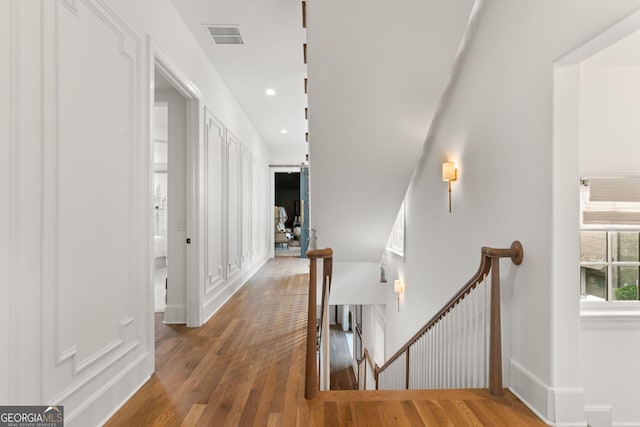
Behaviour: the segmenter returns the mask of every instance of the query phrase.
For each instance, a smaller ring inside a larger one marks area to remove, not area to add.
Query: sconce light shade
[[[456,166],[454,162],[443,162],[442,167],[442,180],[448,183],[449,205],[449,213],[451,213],[451,182],[457,180],[457,170]]]
[[[394,293],[398,294],[398,295],[402,293],[403,292],[403,288],[401,280],[395,280],[394,283]]]
[[[401,280],[396,279],[394,282],[394,294],[395,292],[397,296],[398,306],[398,313],[399,311],[399,307],[400,295],[404,292],[404,288],[403,284]]]
[[[454,162],[444,162],[442,165],[442,180],[448,182],[457,180],[457,169]]]

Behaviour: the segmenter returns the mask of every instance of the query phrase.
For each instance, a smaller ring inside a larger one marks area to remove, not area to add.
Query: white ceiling
[[[306,142],[307,122],[303,113],[308,101],[304,92],[304,79],[306,75],[306,67],[303,61],[303,45],[305,41],[300,0],[170,0],[233,94],[269,148],[276,152],[291,147],[295,147],[293,151],[306,153]],[[244,41],[243,45],[215,45],[203,24],[238,25]],[[278,93],[271,97],[265,95],[266,88],[273,88]],[[287,129],[287,134],[281,134],[281,129]],[[297,163],[301,163],[305,158],[300,158]],[[278,163],[277,159],[272,158],[272,162]]]

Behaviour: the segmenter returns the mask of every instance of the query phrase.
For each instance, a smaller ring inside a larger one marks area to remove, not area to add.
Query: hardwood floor
[[[156,324],[156,374],[108,421],[107,426],[384,426],[472,425],[477,426],[545,426],[526,407],[510,394],[501,399],[492,398],[483,390],[393,391],[341,391],[321,392],[313,402],[304,400],[304,372],[308,261],[295,258],[279,258],[271,260],[201,328],[193,329],[172,325]]]
[[[330,390],[358,390],[357,383],[353,367],[352,357],[350,353],[345,334],[340,325],[331,325],[330,332],[331,332],[330,341]]]

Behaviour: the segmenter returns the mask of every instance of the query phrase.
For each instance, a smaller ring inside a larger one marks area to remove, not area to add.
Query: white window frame
[[[620,301],[613,299],[613,271],[614,267],[635,267],[640,268],[640,261],[613,261],[612,250],[612,234],[618,232],[628,232],[639,233],[640,231],[637,227],[621,228],[617,227],[601,228],[583,227],[580,232],[606,232],[606,261],[588,262],[579,262],[580,267],[597,266],[606,266],[607,272],[607,278],[606,289],[607,301],[598,301],[598,303],[609,303],[613,302],[617,304],[623,302],[627,304],[640,303],[640,300]],[[583,293],[582,287],[584,282],[581,268],[580,279],[580,288],[581,301]],[[640,287],[640,283],[635,284]]]
[[[389,237],[387,244],[387,251],[404,258],[405,252],[405,202],[403,201],[401,205],[396,218]]]

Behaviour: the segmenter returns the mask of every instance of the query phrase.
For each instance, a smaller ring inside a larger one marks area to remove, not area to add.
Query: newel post
[[[487,257],[491,259],[491,289],[490,322],[489,365],[489,391],[491,395],[498,396],[503,396],[502,367],[501,326],[500,287],[500,258],[506,257],[510,258],[515,265],[520,265],[523,258],[523,249],[520,241],[514,241],[509,249],[483,248],[482,253]]]
[[[328,292],[325,285],[328,276],[330,285],[332,270],[332,249],[327,248],[325,249],[316,249],[307,251],[307,256],[310,261],[308,304],[307,335],[306,349],[305,386],[305,399],[313,399],[317,394],[319,386],[318,378],[317,347],[318,332],[317,325],[317,258],[323,258],[323,300],[325,297],[325,290]],[[322,310],[325,310],[323,305]]]
[[[306,352],[306,364],[305,387],[305,399],[312,399],[316,396],[318,388],[316,350],[317,337],[316,312],[316,281],[317,259],[309,256],[310,262],[308,305],[307,333]]]
[[[499,268],[500,258],[491,258],[491,294],[490,317],[490,354],[489,377],[489,391],[491,395],[498,396],[502,396],[503,392],[502,371],[501,323],[500,296],[500,272]]]

